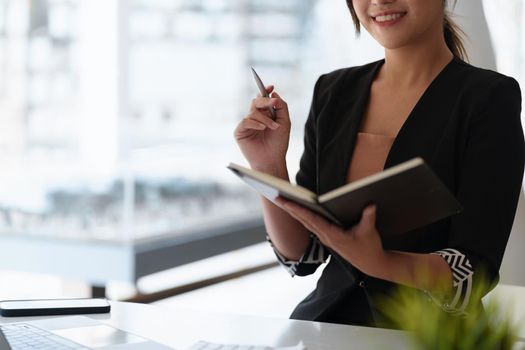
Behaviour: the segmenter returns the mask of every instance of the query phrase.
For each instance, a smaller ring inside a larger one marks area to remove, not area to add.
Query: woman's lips
[[[385,26],[386,25],[392,25],[400,21],[406,14],[406,12],[400,12],[402,11],[397,12],[392,11],[388,12],[381,13],[371,16],[374,22],[375,23],[379,25]]]

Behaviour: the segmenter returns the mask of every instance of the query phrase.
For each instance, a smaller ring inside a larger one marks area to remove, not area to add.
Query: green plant
[[[400,329],[408,331],[413,343],[413,348],[419,350],[508,350],[515,349],[517,338],[517,327],[511,320],[511,314],[494,300],[490,300],[484,308],[480,304],[468,308],[466,314],[460,315],[446,312],[421,291],[407,288],[398,288],[392,296],[381,300],[382,309],[391,324]],[[481,300],[485,286],[479,282],[473,289],[470,300]],[[525,347],[519,347],[523,350]]]

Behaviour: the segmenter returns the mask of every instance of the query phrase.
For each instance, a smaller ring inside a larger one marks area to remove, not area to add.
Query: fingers
[[[253,136],[256,132],[263,131],[267,129],[274,130],[279,129],[280,125],[267,116],[259,112],[251,113],[246,117],[239,123],[234,131],[234,137],[238,140]]]
[[[248,118],[244,118],[237,126],[234,131],[234,138],[238,141],[248,138],[252,137],[262,130],[268,129],[266,125],[256,120]]]
[[[251,101],[250,110],[252,111],[256,109],[263,110],[271,108],[277,109],[281,109],[284,101],[283,100],[278,98],[262,97],[259,96]]]
[[[279,128],[280,126],[279,124],[274,121],[269,117],[268,116],[258,112],[254,112],[256,113],[250,113],[245,119],[257,121],[259,123],[271,129],[271,130],[275,130]]]
[[[269,94],[271,94],[274,88],[274,85],[269,85],[265,87],[266,92]],[[262,97],[261,93],[259,93],[258,92],[257,97]]]
[[[282,99],[282,98],[278,93],[274,91],[271,95],[272,98],[277,98]]]
[[[326,220],[320,216],[310,210],[290,202],[283,202],[282,205],[285,210],[291,215],[299,221],[307,228],[321,238],[324,232],[328,232],[331,228],[331,224]]]
[[[253,99],[250,105],[250,112],[247,118],[253,119],[263,124],[267,127],[273,130],[279,128],[280,124],[275,122],[271,117],[271,115],[268,110],[270,108],[274,108],[277,103],[276,99],[265,98],[263,97],[259,97],[254,99]]]
[[[284,206],[288,201],[282,197],[279,196],[275,198],[275,204],[278,205],[281,209],[285,209]]]
[[[288,105],[287,104],[277,92],[273,92],[271,95],[271,98],[276,100],[277,101],[274,107],[277,110],[286,110],[288,109]]]
[[[245,129],[249,129],[262,130],[266,129],[266,125],[258,121],[253,119],[245,118],[241,123],[241,127]]]
[[[271,95],[272,99],[273,99],[277,100],[273,107],[275,111],[276,121],[287,124],[290,123],[290,119],[288,107],[287,103],[282,99],[280,95],[275,92],[274,91]]]
[[[234,132],[235,137],[239,140],[244,138],[253,136],[255,131],[262,131],[267,129],[276,130],[282,125],[289,126],[289,119],[286,102],[281,99],[280,96],[276,95],[278,97],[261,97],[259,93],[259,96],[251,101],[249,114],[240,122]],[[270,108],[276,110],[277,117],[275,121],[274,121],[270,112],[269,111]],[[265,88],[270,93],[275,94],[273,85],[270,85]],[[285,109],[285,113],[281,111]]]
[[[308,215],[304,211],[308,211],[290,201],[279,198],[276,200],[280,207],[293,217],[300,222],[311,231],[314,232],[316,231],[313,226],[311,220],[308,220]]]
[[[273,91],[273,86],[269,86],[267,89],[268,91],[272,91],[270,97],[263,97],[258,93],[257,98],[253,99],[250,106],[250,110],[256,109],[264,109],[273,108],[277,111],[282,110],[287,110],[288,106],[287,104],[277,92]]]
[[[363,210],[362,214],[361,219],[359,223],[359,226],[366,229],[375,227],[376,221],[377,206],[375,205],[369,205]]]
[[[359,232],[368,232],[372,230],[372,229],[376,229],[377,205],[371,204],[363,208],[360,221],[350,228],[345,230],[346,234],[352,236]]]

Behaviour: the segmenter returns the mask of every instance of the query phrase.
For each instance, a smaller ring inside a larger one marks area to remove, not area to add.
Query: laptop
[[[140,350],[162,350],[171,349],[169,347],[145,338],[139,335],[133,334],[84,316],[66,316],[56,318],[0,324],[0,350],[50,349],[103,349]]]

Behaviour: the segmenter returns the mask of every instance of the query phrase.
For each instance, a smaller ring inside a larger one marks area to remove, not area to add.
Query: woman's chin
[[[382,39],[384,40],[376,39],[381,46],[385,49],[388,50],[393,50],[402,48],[406,46],[409,42],[408,40],[400,38],[390,38],[386,39]]]

